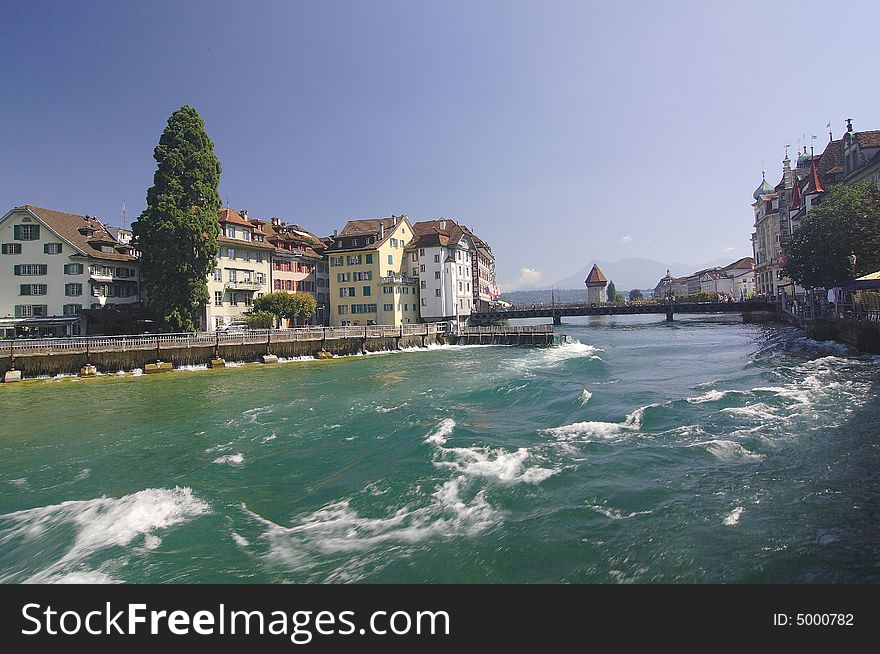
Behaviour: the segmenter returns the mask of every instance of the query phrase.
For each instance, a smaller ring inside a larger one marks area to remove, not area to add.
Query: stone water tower
[[[594,264],[585,281],[588,291],[588,303],[593,304],[599,304],[607,302],[606,290],[607,282],[606,278],[598,266]]]

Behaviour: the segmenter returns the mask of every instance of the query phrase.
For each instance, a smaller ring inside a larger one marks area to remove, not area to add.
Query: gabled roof
[[[412,228],[406,215],[385,218],[356,220],[348,221],[343,229],[336,237],[332,237],[334,243],[326,253],[337,252],[354,251],[368,249],[377,249],[392,237],[400,225],[405,223]],[[372,241],[356,247],[334,247],[342,244],[340,239],[364,236],[366,241]],[[380,228],[384,228],[384,236],[380,238],[382,236]]]
[[[587,277],[584,283],[588,286],[595,285],[603,285],[607,284],[607,279],[598,266],[599,265],[594,264]]]
[[[461,242],[468,233],[453,220],[447,219],[430,220],[413,223],[412,227],[416,238],[408,244],[408,247],[427,247],[440,245],[444,246],[455,245]]]
[[[237,224],[250,227],[254,227],[248,219],[243,216],[237,211],[224,207],[218,211],[218,218],[220,222],[225,222]]]
[[[107,227],[95,217],[72,214],[43,208],[32,205],[23,205],[14,209],[30,212],[61,238],[85,255],[93,258],[118,261],[137,261],[136,257],[117,251],[119,250],[130,250],[132,245],[120,243],[107,231]],[[113,252],[104,252],[92,247],[91,242],[101,245],[111,245],[118,250]]]
[[[806,195],[825,192],[821,183],[816,165],[815,158],[811,164],[811,169],[810,174],[805,192]]]
[[[744,257],[720,269],[723,271],[726,271],[736,269],[752,269],[754,266],[754,261],[752,257]]]

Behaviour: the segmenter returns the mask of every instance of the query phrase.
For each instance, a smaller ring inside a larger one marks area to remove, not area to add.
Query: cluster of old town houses
[[[412,223],[405,215],[377,219],[348,221],[342,230],[322,238],[298,225],[276,218],[261,220],[248,216],[248,212],[222,208],[218,216],[220,232],[216,267],[206,280],[210,299],[203,308],[201,329],[210,331],[240,324],[252,309],[255,298],[271,292],[307,293],[315,298],[317,309],[309,325],[386,325],[467,319],[473,311],[487,308],[497,295],[494,258],[490,246],[465,226],[448,219]],[[72,214],[23,204],[0,218],[0,337],[25,336],[63,336],[119,332],[123,324],[131,331],[130,318],[146,300],[139,278],[139,257],[129,229],[109,227],[93,216]],[[282,326],[290,327],[294,321],[287,319]]]
[[[700,292],[714,293],[736,299],[754,294],[769,297],[795,298],[804,296],[805,290],[784,274],[786,259],[784,251],[786,243],[808,213],[819,204],[833,184],[855,185],[865,181],[880,183],[880,130],[858,132],[853,129],[852,120],[848,118],[843,138],[834,139],[832,131],[821,154],[816,154],[813,147],[808,153],[806,145],[800,146],[793,166],[787,148],[782,163],[782,176],[774,187],[767,181],[765,172],[761,183],[753,193],[754,231],[751,236],[753,256],[741,259],[725,267],[701,270],[685,277],[673,277],[667,272],[654,289],[654,297],[682,296]]]

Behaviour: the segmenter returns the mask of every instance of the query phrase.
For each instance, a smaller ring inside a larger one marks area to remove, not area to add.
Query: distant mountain
[[[585,280],[593,264],[597,264],[607,278],[615,283],[616,288],[620,291],[629,290],[634,288],[645,289],[652,289],[665,274],[668,268],[673,277],[686,276],[698,270],[726,266],[741,257],[733,256],[728,258],[718,259],[695,266],[681,263],[675,263],[669,264],[654,260],[639,258],[630,258],[614,262],[607,261],[593,260],[587,265],[575,274],[557,282],[554,286],[563,289],[583,289]]]

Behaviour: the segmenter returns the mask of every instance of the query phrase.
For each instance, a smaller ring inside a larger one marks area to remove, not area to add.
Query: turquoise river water
[[[815,343],[788,327],[746,324],[733,317],[683,317],[670,324],[649,316],[586,319],[560,327],[574,342],[550,348],[454,347],[212,371],[194,370],[147,377],[131,373],[94,380],[56,379],[0,387],[0,580],[7,582],[839,582],[880,581],[880,403],[880,358],[859,355],[842,345]]]

